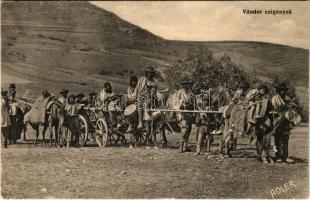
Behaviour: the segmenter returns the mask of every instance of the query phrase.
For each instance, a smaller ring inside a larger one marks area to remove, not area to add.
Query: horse
[[[38,138],[40,134],[40,127],[44,126],[43,127],[42,133],[43,143],[44,147],[46,145],[45,140],[45,134],[48,128],[50,131],[50,145],[52,145],[53,133],[53,129],[55,129],[55,135],[56,139],[55,142],[55,146],[59,141],[58,142],[59,122],[59,117],[61,105],[53,98],[55,97],[50,97],[52,98],[49,98],[48,102],[44,111],[44,120],[40,122],[32,122],[29,120],[24,121],[24,138],[26,138],[26,132],[28,123],[36,132],[36,137],[34,143],[35,146],[38,142]],[[32,110],[28,108],[23,114],[24,114],[24,118],[29,118],[30,112],[28,111]],[[29,108],[30,103],[27,103],[27,104]]]

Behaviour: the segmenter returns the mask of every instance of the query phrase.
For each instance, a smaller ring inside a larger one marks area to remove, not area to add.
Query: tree
[[[230,57],[227,52],[219,59],[215,58],[212,51],[207,48],[200,47],[200,48],[190,50],[191,52],[187,54],[188,57],[169,68],[167,72],[167,79],[169,86],[173,88],[177,88],[180,82],[187,80],[194,80],[195,82],[194,87],[198,89],[214,88],[218,88],[220,86],[227,86],[231,90],[236,90],[240,84],[245,85],[249,85],[253,82],[258,80],[255,75],[251,75],[240,69],[238,65],[232,62]]]

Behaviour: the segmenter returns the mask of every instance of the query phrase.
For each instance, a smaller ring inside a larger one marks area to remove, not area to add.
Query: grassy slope
[[[88,2],[17,2],[11,3],[7,2],[2,4],[2,82],[7,83],[10,79],[23,85],[19,87],[39,90],[43,86],[48,87],[55,91],[64,86],[76,91],[99,90],[105,80],[109,80],[113,82],[118,90],[124,90],[128,80],[129,71],[140,72],[148,65],[153,64],[159,67],[162,71],[187,54],[188,49],[200,46],[211,48],[218,57],[227,52],[234,62],[242,64],[247,71],[256,71],[261,79],[268,82],[272,81],[275,74],[279,74],[282,78],[289,78],[298,85],[298,94],[304,105],[308,105],[308,92],[307,88],[308,82],[308,50],[267,43],[251,42],[226,42],[193,42],[167,41],[154,35],[149,32],[122,20],[114,14],[96,7]],[[98,75],[102,71],[104,75]]]

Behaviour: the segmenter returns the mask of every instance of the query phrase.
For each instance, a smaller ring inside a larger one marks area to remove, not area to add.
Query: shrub
[[[195,80],[194,88],[198,89],[215,88],[219,86],[227,86],[229,90],[236,90],[239,85],[243,85],[248,86],[258,81],[255,74],[246,73],[245,71],[240,70],[238,65],[232,62],[228,54],[226,53],[219,59],[215,58],[212,51],[206,48],[199,48],[194,50],[190,50],[187,54],[187,57],[168,69],[167,74],[167,81],[170,87],[174,88],[178,88],[180,82],[187,80]]]

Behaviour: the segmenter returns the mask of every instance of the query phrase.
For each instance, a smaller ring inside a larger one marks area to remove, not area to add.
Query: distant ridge
[[[287,78],[296,83],[298,88],[297,93],[305,107],[308,107],[309,50],[271,43],[250,41],[212,41],[206,42],[166,40],[129,22],[123,20],[113,13],[95,6],[89,2],[57,1],[26,1],[16,2],[3,2],[1,10],[2,46],[2,79],[6,82],[13,80],[19,81],[22,89],[31,88],[36,91],[43,86],[56,90],[66,85],[74,91],[80,91],[98,90],[102,87],[103,81],[110,80],[118,90],[124,91],[126,87],[130,73],[141,73],[146,66],[154,64],[164,76],[164,70],[186,56],[189,50],[199,47],[210,48],[216,56],[221,56],[227,52],[234,62],[241,64],[246,71],[255,71],[260,79],[271,83],[276,75],[283,79]]]

